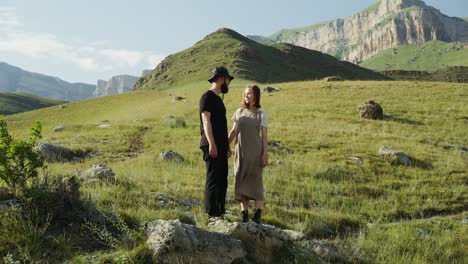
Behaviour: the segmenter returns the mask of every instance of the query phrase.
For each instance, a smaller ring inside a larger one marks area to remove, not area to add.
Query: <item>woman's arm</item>
[[[230,146],[231,143],[235,138],[237,134],[237,122],[235,122],[234,121],[233,126],[230,132],[229,133],[228,140]]]
[[[263,150],[262,157],[262,167],[266,167],[268,164],[268,128],[266,127],[262,127],[261,131],[262,135],[262,146]]]

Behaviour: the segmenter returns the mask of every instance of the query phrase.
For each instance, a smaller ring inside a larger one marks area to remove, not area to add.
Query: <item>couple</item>
[[[226,115],[226,109],[222,100],[219,95],[228,93],[230,83],[234,77],[230,76],[227,69],[223,67],[216,67],[212,73],[212,77],[208,80],[212,85],[210,89],[201,96],[200,103],[200,126],[201,138],[200,147],[203,152],[203,158],[206,164],[205,209],[209,218],[223,216],[225,212],[225,201],[228,182],[228,158],[231,154],[230,144],[235,138],[235,159],[234,163],[235,183],[235,199],[241,202],[242,222],[248,222],[248,214],[249,200],[255,200],[255,211],[252,220],[260,225],[264,199],[262,175],[263,168],[268,164],[267,145],[267,134],[268,120],[266,114],[260,110],[260,88],[255,85],[248,85],[244,91],[241,108],[237,109],[232,118],[233,124],[232,130],[228,133]]]

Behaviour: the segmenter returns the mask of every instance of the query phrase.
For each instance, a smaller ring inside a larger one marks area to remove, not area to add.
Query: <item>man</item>
[[[201,96],[199,107],[200,119],[200,130],[201,136],[200,147],[203,152],[203,158],[206,164],[206,179],[204,199],[205,205],[205,209],[208,214],[209,219],[215,217],[223,217],[225,210],[225,200],[228,181],[227,179],[228,173],[228,154],[229,150],[226,114],[226,109],[222,100],[219,95],[227,93],[229,84],[235,78],[230,76],[227,69],[223,67],[216,67],[212,72],[212,77],[208,80],[211,84],[211,88]]]

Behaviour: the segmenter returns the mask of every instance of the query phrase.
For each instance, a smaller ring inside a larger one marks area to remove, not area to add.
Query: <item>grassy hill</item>
[[[406,45],[395,49],[389,49],[379,53],[371,58],[363,62],[360,66],[377,71],[392,70],[410,70],[432,72],[448,66],[468,66],[468,43],[454,42],[456,43],[447,43],[440,41],[431,41],[421,44]]]
[[[152,89],[173,86],[179,84],[208,79],[211,70],[216,66],[225,65],[235,77],[263,83],[310,80],[314,80],[333,75],[338,75],[346,79],[360,80],[379,79],[385,79],[385,77],[376,73],[347,62],[342,62],[329,55],[284,43],[280,43],[270,46],[264,45],[249,39],[229,29],[222,29],[210,34],[190,48],[169,56],[160,63],[152,73],[141,79],[136,85],[135,89]]]
[[[466,129],[468,108],[466,101],[468,91],[465,84],[413,82],[365,81],[347,81],[330,85],[319,81],[275,83],[282,90],[262,98],[262,104],[270,119],[269,141],[279,141],[289,152],[272,147],[269,152],[270,166],[264,170],[265,198],[264,223],[304,232],[307,240],[316,239],[338,249],[348,263],[464,263],[468,236],[466,225],[468,197],[466,186],[468,161],[467,156],[468,138]],[[27,221],[12,224],[0,216],[0,244],[0,256],[10,252],[17,259],[28,259],[33,262],[78,263],[141,263],[141,257],[148,254],[142,228],[145,222],[157,219],[182,219],[203,228],[207,225],[202,203],[205,167],[198,148],[199,136],[198,98],[209,86],[204,80],[163,90],[139,91],[67,104],[65,108],[48,108],[6,117],[11,132],[17,137],[28,139],[27,129],[37,120],[43,121],[43,140],[74,149],[92,149],[102,154],[77,163],[49,163],[47,171],[50,178],[73,176],[76,170],[86,170],[94,164],[107,164],[116,174],[117,184],[88,184],[81,187],[82,197],[86,197],[101,211],[109,210],[117,214],[133,235],[128,237],[132,243],[121,241],[111,247],[86,248],[87,241],[74,241],[69,227],[64,234],[53,233],[40,224],[32,225]],[[377,155],[380,146],[388,146],[405,152],[417,161],[412,167],[392,165]],[[359,118],[357,106],[371,98],[382,104],[386,118],[382,121],[372,121]],[[243,90],[248,81],[235,79],[230,93],[224,98],[229,118],[239,106]],[[201,203],[193,208],[173,204],[162,207],[156,193],[163,193],[179,199],[192,199]],[[160,152],[170,149],[180,152],[186,160],[181,163],[165,162],[157,158]],[[239,212],[238,203],[233,200],[233,177],[229,176],[227,211]],[[168,127],[163,121],[168,114],[184,120],[186,127]],[[36,230],[33,237],[21,241],[20,230]],[[59,123],[67,128],[58,134],[50,130]],[[227,214],[229,220],[240,221],[239,214]],[[42,240],[51,238],[54,246],[46,247]],[[173,101],[171,96],[183,96],[185,101]],[[105,129],[97,126],[104,122],[112,127]]]
[[[65,103],[65,101],[63,101],[42,97],[20,92],[14,93],[0,93],[0,115],[9,115],[41,108],[57,105]]]

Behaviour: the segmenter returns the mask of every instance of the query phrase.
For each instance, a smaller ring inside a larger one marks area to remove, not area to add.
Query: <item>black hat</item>
[[[226,76],[230,78],[231,81],[232,79],[233,81],[234,77],[230,75],[229,74],[228,70],[224,67],[217,67],[213,69],[211,73],[212,75],[212,76],[209,80],[208,78],[208,82],[212,83],[217,76]]]

